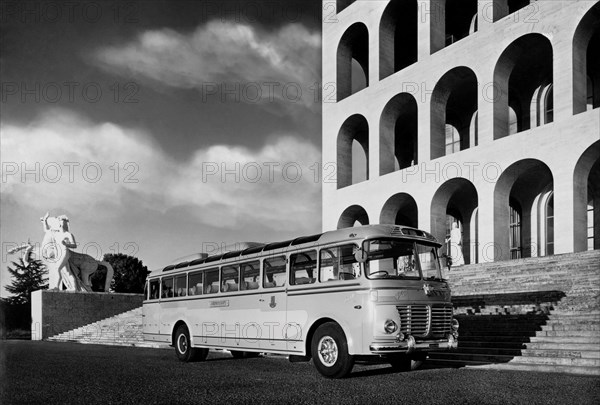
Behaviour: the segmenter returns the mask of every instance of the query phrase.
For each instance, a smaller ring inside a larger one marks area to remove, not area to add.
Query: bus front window
[[[365,264],[365,272],[369,278],[421,278],[414,253],[414,242],[390,239],[375,239],[364,242],[364,249],[367,253],[367,261]]]
[[[423,278],[428,279],[442,279],[441,269],[440,264],[438,259],[437,250],[435,247],[421,244],[417,243],[417,251],[422,272]]]

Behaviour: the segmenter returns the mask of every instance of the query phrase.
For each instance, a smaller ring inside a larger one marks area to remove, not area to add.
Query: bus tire
[[[186,325],[180,325],[177,329],[175,336],[175,348],[178,359],[183,362],[200,361],[205,360],[208,354],[208,349],[204,348],[192,348],[191,343],[189,331]]]
[[[348,354],[348,347],[344,332],[338,324],[332,322],[328,322],[318,327],[312,338],[311,345],[311,352],[314,364],[317,370],[324,376],[330,378],[342,378],[348,375],[352,369],[354,364],[354,357]]]

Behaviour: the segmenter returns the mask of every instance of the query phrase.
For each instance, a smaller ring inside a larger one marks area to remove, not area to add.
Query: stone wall
[[[41,290],[32,293],[32,308],[31,312],[32,318],[32,340],[39,340],[101,320],[133,309],[142,306],[143,294],[105,293],[90,293]]]
[[[560,303],[566,308],[578,310],[600,309],[600,250],[592,251],[478,264],[458,267],[445,274],[452,290],[453,300],[456,307],[470,307],[476,312],[486,307],[488,313],[491,308],[498,308],[514,306],[530,306],[543,303]]]

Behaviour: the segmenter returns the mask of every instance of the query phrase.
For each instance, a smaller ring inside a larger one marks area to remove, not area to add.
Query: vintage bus
[[[263,244],[178,263],[153,272],[148,277],[143,308],[143,331],[145,340],[166,342],[174,346],[181,361],[205,360],[209,349],[227,349],[236,357],[249,357],[264,353],[277,353],[289,356],[290,361],[312,361],[317,370],[326,377],[341,378],[350,372],[356,358],[380,357],[399,370],[409,370],[422,361],[430,350],[452,349],[457,346],[458,322],[454,319],[448,284],[443,278],[437,251],[440,245],[429,233],[414,228],[392,225],[370,225],[337,230],[275,243]]]

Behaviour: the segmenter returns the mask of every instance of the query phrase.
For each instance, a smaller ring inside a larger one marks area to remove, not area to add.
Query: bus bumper
[[[401,353],[409,354],[418,351],[424,351],[444,349],[456,349],[458,342],[457,338],[454,335],[450,334],[444,339],[417,340],[412,336],[407,336],[403,341],[387,342],[382,342],[372,343],[369,347],[370,351],[374,354]]]

